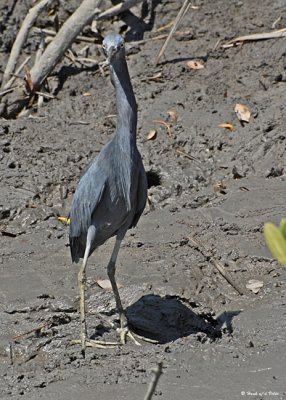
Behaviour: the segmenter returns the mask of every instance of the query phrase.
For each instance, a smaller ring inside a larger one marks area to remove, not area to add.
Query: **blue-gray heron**
[[[137,106],[129,74],[125,56],[124,40],[119,34],[111,33],[106,36],[102,45],[109,64],[111,80],[116,92],[117,118],[117,123],[114,137],[105,145],[97,156],[91,163],[80,179],[73,198],[70,213],[70,232],[69,236],[72,261],[77,262],[83,257],[82,264],[78,274],[78,280],[80,300],[81,343],[83,355],[84,355],[87,342],[86,336],[85,295],[86,269],[88,258],[94,250],[112,236],[116,236],[115,245],[107,269],[120,319],[121,342],[125,342],[127,334],[131,336],[120,298],[115,278],[115,265],[121,242],[129,228],[135,227],[145,207],[147,196],[147,179],[140,154],[136,144],[137,114]]]

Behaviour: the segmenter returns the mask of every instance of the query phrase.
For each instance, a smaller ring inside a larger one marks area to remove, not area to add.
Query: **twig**
[[[53,99],[57,98],[55,96],[48,93],[38,91],[34,92],[39,96],[41,97],[45,97],[49,99]]]
[[[167,47],[168,44],[175,32],[178,26],[183,18],[187,12],[190,6],[191,5],[190,0],[185,0],[174,22],[174,24],[167,38],[162,47],[155,60],[155,67],[158,64]]]
[[[244,293],[233,281],[232,279],[226,271],[222,264],[213,257],[211,257],[211,259],[214,265],[218,271],[234,289],[241,295],[245,294]],[[198,250],[200,251],[203,256],[204,254],[201,248],[203,248],[205,251],[206,249],[205,245],[201,242],[196,241],[193,237],[189,236],[188,239],[197,246]]]
[[[50,324],[51,323],[47,323],[43,324],[39,326],[38,327],[33,329],[20,334],[12,337],[11,339],[14,341],[19,339],[25,336],[27,336],[33,333],[40,331],[44,328],[48,327]]]
[[[144,398],[144,400],[151,400],[154,393],[156,389],[159,379],[163,372],[162,373],[163,363],[161,362],[159,362],[156,368],[152,369],[153,376],[148,388],[148,390]]]
[[[75,40],[75,42],[79,42],[94,43],[99,39],[95,38],[89,37],[86,36],[78,35]],[[53,30],[47,29],[41,29],[36,27],[35,26],[34,31],[37,32],[37,33],[42,31],[44,33],[49,36],[54,37],[57,35],[57,32]]]
[[[45,47],[45,35],[42,31],[41,34],[40,41],[38,49],[36,53],[35,60],[35,64],[38,62],[44,51]],[[44,99],[43,95],[38,93],[37,91],[38,97],[39,95],[37,105],[39,109],[43,104],[44,100]]]
[[[94,66],[99,64],[99,62],[97,60],[85,57],[77,57],[76,60],[78,62],[85,65],[88,64],[88,65],[92,64]]]
[[[4,90],[0,92],[0,97],[1,97],[13,91],[15,87],[11,87],[11,88]]]
[[[11,75],[15,70],[19,57],[22,48],[27,38],[29,32],[35,21],[40,13],[50,4],[52,0],[43,0],[30,9],[22,24],[12,48],[9,59],[4,72],[1,88],[6,88],[6,84]]]
[[[285,37],[286,35],[286,28],[270,32],[252,34],[243,36],[237,37],[226,43],[221,46],[224,48],[232,47],[235,45],[241,42],[252,41],[264,40],[269,39]]]
[[[197,161],[198,163],[198,160],[194,157],[179,149],[176,149],[176,153],[185,157],[193,161]]]
[[[282,17],[281,15],[273,22],[272,27],[272,29],[275,29],[275,27],[277,24],[278,23],[279,23]]]
[[[22,70],[29,61],[31,58],[31,56],[28,56],[18,68],[15,74],[14,73],[10,73],[11,76],[12,74],[12,78],[6,83],[5,88],[6,89],[11,88],[16,78],[22,78],[19,75]]]

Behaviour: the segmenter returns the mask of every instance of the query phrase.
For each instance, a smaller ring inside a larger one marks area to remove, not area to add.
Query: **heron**
[[[137,105],[131,82],[125,55],[125,43],[121,35],[114,33],[109,33],[103,40],[102,47],[108,63],[110,72],[110,78],[115,90],[117,114],[116,130],[112,139],[104,145],[100,152],[88,166],[80,179],[73,197],[70,212],[70,228],[69,237],[71,256],[73,263],[83,259],[78,275],[78,279],[80,306],[80,316],[81,334],[80,338],[82,354],[85,355],[87,344],[96,347],[96,341],[87,343],[87,336],[85,298],[86,268],[89,256],[100,246],[115,235],[115,244],[107,268],[107,272],[115,299],[120,322],[119,328],[121,343],[125,343],[127,336],[131,338],[138,344],[131,331],[122,305],[115,277],[116,263],[121,243],[128,229],[136,226],[146,204],[147,196],[147,177],[136,142],[137,120]]]

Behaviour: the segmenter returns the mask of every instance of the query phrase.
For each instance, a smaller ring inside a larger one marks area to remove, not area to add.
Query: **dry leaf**
[[[228,123],[224,123],[217,125],[221,128],[230,129],[228,130],[234,131],[234,126],[232,124]]]
[[[246,288],[250,290],[254,293],[257,294],[264,285],[265,284],[261,281],[253,279],[250,279],[246,284]]]
[[[25,72],[25,76],[24,79],[26,84],[26,88],[29,93],[32,92],[33,88],[33,84],[30,71],[28,67],[26,65],[24,68]]]
[[[226,194],[225,190],[226,188],[225,184],[221,181],[217,182],[213,185],[213,190],[214,192],[218,192],[224,194]]]
[[[171,136],[171,134],[172,134],[170,125],[165,122],[166,121],[158,120],[153,120],[154,123],[164,126],[167,130],[168,131],[168,135]]]
[[[237,102],[234,109],[237,116],[239,120],[243,122],[247,122],[247,124],[250,120],[251,112],[248,107],[242,104],[238,103]]]
[[[204,67],[204,65],[202,61],[196,60],[189,60],[187,63],[187,67],[190,69],[196,70],[203,69]]]
[[[112,286],[110,280],[108,279],[97,279],[96,282],[97,285],[101,288],[107,291],[111,291],[112,290]],[[118,288],[122,288],[124,286],[122,285],[117,283]]]
[[[87,97],[89,96],[91,96],[93,95],[89,92],[86,92],[81,95]]]
[[[168,114],[171,120],[171,121],[176,122],[177,122],[178,117],[178,113],[177,112],[173,110],[170,110],[166,112],[168,113]]]
[[[157,131],[155,129],[151,129],[148,133],[146,137],[146,140],[155,140],[157,136]]]

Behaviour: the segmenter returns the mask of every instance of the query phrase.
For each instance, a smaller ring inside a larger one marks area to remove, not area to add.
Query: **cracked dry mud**
[[[118,258],[117,279],[122,286],[120,292],[131,324],[138,332],[158,340],[158,344],[144,343],[139,347],[131,343],[112,349],[88,349],[86,359],[82,359],[79,346],[71,346],[71,340],[79,338],[79,322],[77,278],[78,266],[71,263],[68,245],[68,228],[56,219],[58,215],[67,215],[72,195],[82,170],[113,133],[115,120],[106,116],[114,113],[113,91],[108,75],[104,76],[95,68],[76,68],[66,60],[58,65],[51,81],[58,98],[47,102],[37,113],[15,120],[0,120],[0,216],[1,232],[0,265],[0,399],[143,399],[151,378],[151,370],[159,360],[163,362],[163,373],[154,398],[187,400],[232,399],[286,399],[286,313],[286,269],[276,263],[266,249],[262,234],[263,223],[267,221],[277,223],[286,215],[285,108],[285,39],[258,41],[223,50],[219,43],[239,35],[268,31],[285,27],[286,5],[284,0],[200,1],[187,14],[179,30],[192,29],[192,34],[183,40],[172,39],[159,67],[154,68],[154,59],[162,45],[162,41],[135,42],[153,36],[156,29],[174,20],[181,5],[179,1],[156,2],[154,26],[140,37],[141,27],[128,12],[124,20],[104,21],[104,32],[121,27],[127,19],[132,26],[127,37],[128,63],[139,107],[138,144],[151,185],[149,192],[154,208],[147,207],[136,229],[128,232]],[[117,319],[113,295],[96,286],[97,279],[106,279],[106,266],[112,247],[112,239],[91,256],[89,264],[87,297],[89,337],[117,341],[116,333],[108,323]],[[1,26],[1,70],[5,66],[12,42],[30,2],[14,2],[13,12],[9,15],[12,4],[0,0]],[[245,294],[241,297],[218,273],[212,263],[212,256],[220,261]],[[250,123],[241,126],[234,112],[235,103],[246,104],[252,112]],[[204,60],[205,69],[193,71],[185,66],[188,59]],[[251,279],[262,281],[263,286],[256,295],[244,286]],[[32,36],[25,47],[23,57],[35,51],[36,36]],[[155,125],[154,120],[171,122],[171,135],[161,126]],[[104,60],[96,46],[90,45],[91,57]],[[175,110],[179,116],[176,123],[168,120],[168,110]],[[158,132],[155,140],[145,141],[148,131],[155,128]],[[233,123],[234,132],[217,127],[222,123]],[[213,187],[218,181],[224,184],[223,192],[214,192]],[[61,3],[71,11],[79,1]],[[37,23],[44,27],[49,18],[43,14]],[[161,72],[160,81],[147,79]]]

